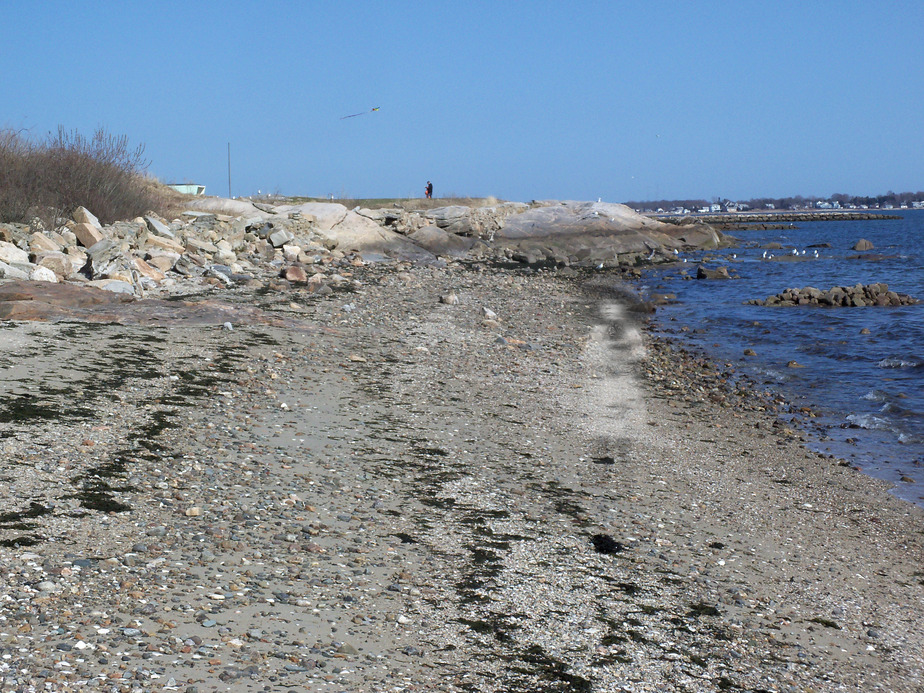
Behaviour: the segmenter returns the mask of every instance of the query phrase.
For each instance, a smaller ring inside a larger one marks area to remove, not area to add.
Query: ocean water
[[[810,286],[824,290],[835,286],[880,283],[924,301],[924,210],[900,210],[900,219],[803,222],[782,230],[753,230],[729,232],[740,241],[737,248],[682,256],[688,262],[650,271],[645,278],[646,291],[677,294],[677,301],[659,308],[653,320],[653,332],[668,336],[723,363],[727,362],[768,390],[779,393],[796,407],[811,407],[819,416],[801,421],[811,448],[844,458],[869,475],[895,482],[895,495],[924,506],[924,303],[903,307],[828,308],[818,307],[763,307],[743,304],[750,299],[764,299],[785,289]],[[686,280],[682,269],[694,278],[700,261],[708,268],[727,267],[737,280]],[[850,249],[861,237],[872,242],[876,249],[862,254]],[[764,259],[764,245],[780,242],[784,250],[767,250],[774,258]],[[803,368],[787,367],[790,361],[797,361]],[[752,349],[757,356],[744,356],[745,349]]]

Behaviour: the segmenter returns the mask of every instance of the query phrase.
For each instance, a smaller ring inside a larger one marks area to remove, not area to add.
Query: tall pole
[[[229,198],[231,198],[231,170],[230,147],[230,142],[228,142],[228,184]]]

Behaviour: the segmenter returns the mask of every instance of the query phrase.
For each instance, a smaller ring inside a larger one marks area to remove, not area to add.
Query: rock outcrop
[[[920,301],[908,295],[891,291],[887,285],[882,283],[865,285],[859,284],[851,287],[833,287],[825,291],[812,287],[797,289],[787,289],[781,293],[763,300],[755,299],[745,302],[750,305],[771,306],[818,306],[841,307],[898,306],[915,304]]]
[[[607,203],[544,201],[530,204],[507,202],[478,207],[452,206],[428,210],[396,207],[376,210],[347,208],[340,204],[317,202],[281,205],[217,198],[194,198],[180,217],[169,221],[154,214],[102,226],[91,211],[78,207],[72,219],[52,230],[20,224],[0,224],[0,280],[34,279],[49,282],[76,282],[141,297],[148,292],[170,291],[179,283],[197,282],[226,286],[238,283],[277,281],[280,277],[296,282],[328,274],[323,268],[337,262],[404,261],[427,264],[461,258],[522,263],[616,267],[672,260],[677,248],[714,248],[726,240],[709,227],[669,225],[637,214],[627,206]]]

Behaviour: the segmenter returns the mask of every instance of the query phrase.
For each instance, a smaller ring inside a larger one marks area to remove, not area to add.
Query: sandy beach
[[[887,485],[805,449],[798,430],[778,420],[770,402],[744,389],[729,389],[723,370],[648,338],[618,275],[569,270],[550,272],[455,264],[443,268],[405,265],[351,267],[347,283],[331,292],[219,289],[210,298],[264,310],[274,324],[150,327],[72,323],[0,323],[0,443],[6,492],[0,496],[0,689],[16,691],[656,691],[919,691],[924,689],[924,510],[890,496]]]

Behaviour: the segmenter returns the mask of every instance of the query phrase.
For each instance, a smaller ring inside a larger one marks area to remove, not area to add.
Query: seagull
[[[798,255],[798,250],[794,248],[791,254],[794,256]]]
[[[819,257],[819,254],[817,250],[815,250],[814,253],[814,257],[817,258]]]
[[[765,259],[767,258],[767,253],[766,249],[763,253],[762,258]]]

